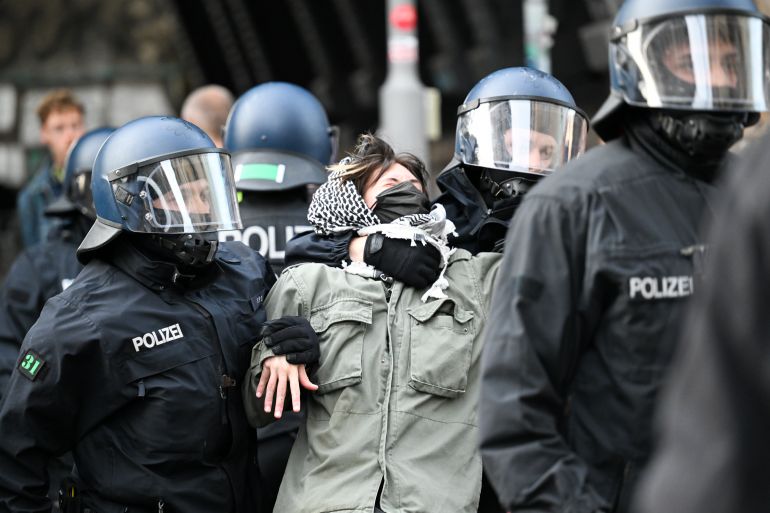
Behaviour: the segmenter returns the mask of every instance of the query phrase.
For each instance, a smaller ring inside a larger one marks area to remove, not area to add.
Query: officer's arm
[[[33,265],[28,250],[21,253],[14,262],[0,291],[0,397],[3,396],[19,353],[19,349],[27,332],[36,321],[46,299],[40,285],[40,278]]]
[[[303,233],[296,236],[287,243],[285,253],[285,263],[287,267],[303,263],[320,263],[334,267],[341,267],[343,261],[350,260],[348,252],[348,246],[353,236],[353,231],[329,236],[324,236],[311,232]]]
[[[102,354],[99,333],[88,317],[56,296],[47,303],[38,321],[28,333],[22,345],[19,358],[13,370],[6,394],[0,408],[0,511],[50,511],[50,503],[46,497],[48,477],[46,467],[50,458],[72,449],[79,436],[91,429],[101,420],[96,411],[108,411],[113,405],[108,398],[115,395],[110,378],[111,372],[105,366],[106,356]]]
[[[503,505],[509,510],[556,511],[593,512],[604,508],[603,501],[587,482],[588,467],[567,445],[558,427],[564,416],[567,389],[579,354],[581,322],[577,304],[581,288],[585,228],[577,219],[586,219],[580,203],[565,205],[550,197],[533,197],[524,201],[507,236],[506,249],[493,294],[492,307],[486,328],[479,415],[482,459],[487,473]]]

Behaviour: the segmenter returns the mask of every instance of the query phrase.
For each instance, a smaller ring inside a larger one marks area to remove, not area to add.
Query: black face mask
[[[668,140],[670,144],[692,158],[702,159],[704,163],[723,159],[732,145],[742,138],[744,129],[748,121],[748,115],[743,113],[724,113],[682,112],[662,111],[652,118],[652,125],[655,130]]]
[[[417,214],[426,214],[430,212],[430,202],[426,194],[417,189],[411,182],[406,181],[389,188],[377,195],[375,205],[372,211],[383,224],[389,223],[397,219],[406,215]]]

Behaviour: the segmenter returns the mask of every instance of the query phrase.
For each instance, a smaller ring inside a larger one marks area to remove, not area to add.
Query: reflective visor
[[[540,100],[507,99],[480,104],[477,108],[463,113],[459,118],[457,139],[463,163],[476,166],[536,174],[547,174],[584,152],[588,127],[586,119],[574,109],[561,105]]]
[[[73,177],[68,190],[68,198],[75,204],[82,214],[87,216],[92,219],[97,218],[93,204],[93,199],[91,185],[91,170],[76,173]]]
[[[766,111],[770,97],[770,52],[768,24],[762,18],[730,14],[694,14],[658,21],[654,20],[640,24],[637,28],[621,37],[613,46],[615,73],[621,90],[627,103],[642,106],[694,110],[754,112]]]
[[[132,231],[150,233],[193,233],[240,229],[241,223],[237,206],[234,183],[229,154],[211,152],[186,155],[159,161],[138,168],[136,172],[112,182],[113,192],[121,210],[142,215],[127,215],[126,226]],[[141,209],[134,205],[135,201],[141,202]]]

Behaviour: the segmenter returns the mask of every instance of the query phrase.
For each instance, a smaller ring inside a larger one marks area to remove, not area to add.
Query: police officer
[[[536,181],[584,152],[588,125],[586,117],[576,105],[569,91],[553,76],[531,68],[515,67],[498,70],[483,78],[472,88],[459,108],[454,156],[436,180],[442,194],[434,201],[446,207],[447,217],[455,223],[457,235],[450,243],[474,253],[501,250],[508,224],[524,194]],[[405,283],[419,287],[432,283],[436,266],[427,259],[433,256],[429,252],[390,240],[377,252],[372,251],[372,242],[352,239],[349,235],[325,239],[312,234],[290,242],[286,262],[317,261],[339,266],[344,258],[362,259]]]
[[[317,98],[300,86],[283,82],[268,82],[252,88],[241,96],[232,108],[225,127],[225,148],[233,154],[233,165],[239,197],[239,207],[244,227],[240,232],[222,232],[219,240],[240,240],[266,257],[278,274],[284,268],[284,249],[287,241],[297,234],[312,230],[307,221],[307,210],[313,191],[328,178],[324,167],[334,159],[337,142],[336,128],[330,125],[326,112]]]
[[[217,243],[216,231],[240,227],[229,156],[194,125],[172,117],[146,117],[131,122],[116,130],[104,143],[94,163],[92,190],[97,219],[77,251],[85,267],[71,287],[49,301],[25,339],[0,412],[0,510],[45,511],[46,460],[72,448],[77,468],[76,486],[67,489],[67,508],[86,511],[253,512],[257,483],[254,477],[255,440],[245,418],[238,384],[248,364],[250,349],[265,317],[262,302],[275,276],[260,255],[239,243]]]
[[[730,177],[731,187],[721,198],[711,230],[714,250],[707,264],[709,276],[690,305],[687,319],[660,403],[657,416],[660,439],[635,495],[636,511],[643,513],[674,511],[678,513],[722,513],[764,511],[770,502],[770,488],[764,485],[770,477],[767,461],[770,457],[770,382],[767,369],[768,339],[767,306],[770,302],[767,263],[770,258],[770,175],[766,170],[770,149],[770,133],[766,132],[745,154],[739,170]]]
[[[47,241],[24,250],[16,259],[0,292],[0,398],[4,394],[5,388],[18,356],[18,351],[28,330],[37,319],[46,301],[68,287],[83,267],[76,258],[76,250],[95,219],[90,189],[91,171],[97,151],[113,129],[104,127],[89,131],[77,140],[70,149],[64,164],[63,195],[46,209],[46,214],[59,220],[59,225],[51,232]]]
[[[587,117],[577,106],[569,91],[553,76],[532,68],[517,67],[498,70],[480,80],[471,90],[458,110],[454,157],[438,177],[437,182],[442,194],[434,201],[445,206],[448,216],[456,225],[457,236],[452,243],[473,253],[501,250],[509,223],[524,194],[539,180],[584,152],[588,127]]]
[[[525,198],[510,229],[487,330],[480,409],[481,449],[485,467],[502,503],[508,510],[597,512],[626,510],[639,471],[646,463],[651,447],[651,420],[660,384],[679,333],[685,301],[693,292],[707,246],[697,227],[710,217],[717,173],[731,146],[767,107],[767,22],[750,0],[627,0],[614,21],[610,51],[611,95],[593,121],[597,133],[608,141],[539,183]]]

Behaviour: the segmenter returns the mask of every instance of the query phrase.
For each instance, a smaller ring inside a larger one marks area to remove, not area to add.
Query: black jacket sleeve
[[[35,270],[28,249],[17,257],[10,270],[0,293],[0,398],[4,395],[13,368],[19,355],[19,349],[26,334],[36,320],[47,298],[42,283],[42,279]]]
[[[50,512],[50,502],[46,496],[48,489],[46,467],[49,459],[71,449],[80,436],[117,408],[114,386],[106,355],[102,353],[98,329],[84,313],[73,307],[58,296],[47,303],[38,321],[28,333],[22,345],[18,362],[13,369],[6,393],[0,406],[0,511]]]
[[[354,235],[353,231],[329,236],[324,236],[311,232],[303,233],[296,236],[287,243],[285,253],[285,267],[304,263],[320,263],[334,267],[341,267],[343,260],[349,260],[348,246]]]
[[[585,261],[586,205],[576,201],[565,204],[558,198],[541,195],[525,199],[506,238],[506,250],[495,287],[491,313],[486,328],[479,413],[482,458],[488,476],[503,506],[510,511],[555,512],[593,512],[602,510],[607,506],[588,482],[588,466],[569,447],[560,428],[565,414],[567,389],[574,374],[585,330],[580,302]]]
[[[770,257],[770,204],[767,200],[770,189],[769,176],[761,171],[766,160],[768,138],[763,138],[764,149],[756,150],[750,176],[736,176],[733,195],[727,195],[713,231],[713,253],[708,263],[707,279],[692,304],[677,356],[671,368],[670,381],[664,392],[658,420],[663,436],[639,490],[636,512],[723,513],[767,510],[770,499],[768,462],[770,458],[770,343],[768,268]]]

